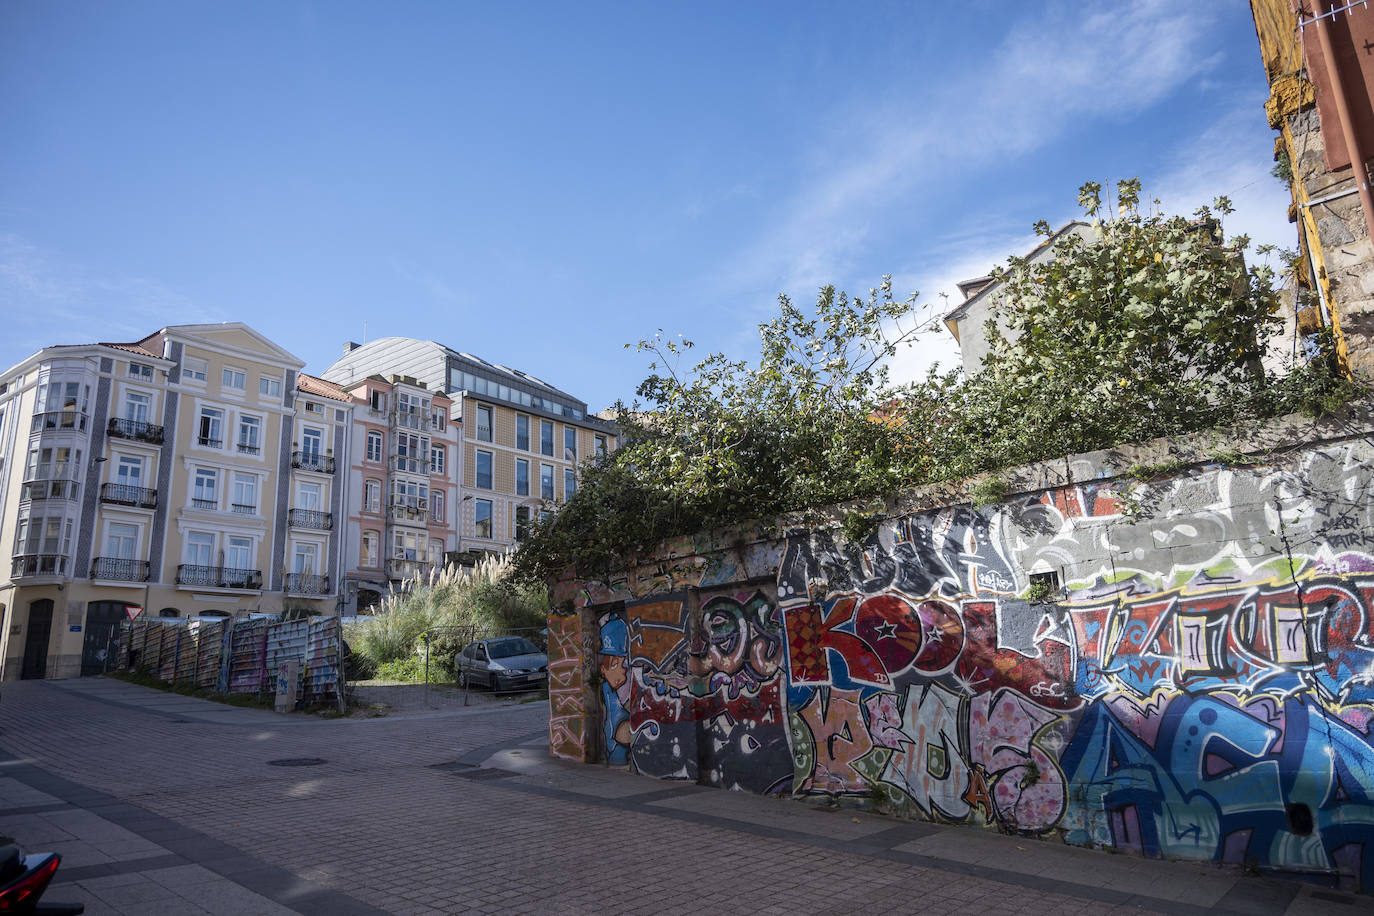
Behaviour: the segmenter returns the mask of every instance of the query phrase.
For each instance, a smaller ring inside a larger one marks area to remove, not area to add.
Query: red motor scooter
[[[84,904],[39,903],[40,899],[58,869],[62,857],[56,853],[24,854],[21,848],[10,837],[0,837],[0,914],[19,916],[75,916],[84,912]]]

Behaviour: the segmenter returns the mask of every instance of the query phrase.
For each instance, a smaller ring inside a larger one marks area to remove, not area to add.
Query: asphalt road
[[[47,900],[84,900],[89,915],[318,914],[580,913],[919,914],[1080,913],[1274,914],[1370,912],[1370,899],[1206,866],[1152,861],[959,828],[947,828],[643,778],[607,768],[566,764],[547,757],[546,704],[503,700],[433,710],[417,704],[385,717],[330,720],[223,706],[100,678],[6,683],[0,710],[0,829],[30,849],[62,851],[65,860]]]

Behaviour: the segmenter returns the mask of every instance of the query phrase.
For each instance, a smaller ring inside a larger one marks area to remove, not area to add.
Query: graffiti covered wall
[[[1269,467],[1200,467],[1119,498],[1109,481],[1037,490],[982,510],[955,504],[888,518],[868,541],[855,546],[826,529],[794,529],[771,541],[671,545],[656,571],[635,570],[612,583],[564,582],[559,592],[596,618],[600,693],[598,757],[648,774],[758,792],[837,798],[910,816],[1170,857],[1241,863],[1341,876],[1344,883],[1374,887],[1374,448],[1359,438],[1293,451]]]

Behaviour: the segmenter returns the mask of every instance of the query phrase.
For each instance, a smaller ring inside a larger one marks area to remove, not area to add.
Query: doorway
[[[26,639],[21,671],[21,679],[43,679],[46,675],[46,666],[51,630],[54,602],[50,599],[41,599],[30,603]]]
[[[103,674],[114,666],[120,628],[127,616],[126,609],[129,605],[125,602],[111,601],[88,602],[85,625],[81,665],[81,677]]]

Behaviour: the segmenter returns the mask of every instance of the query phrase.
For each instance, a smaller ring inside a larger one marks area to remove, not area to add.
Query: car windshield
[[[529,654],[538,654],[539,650],[529,641],[522,637],[493,640],[488,643],[488,651],[491,658],[506,658]]]

